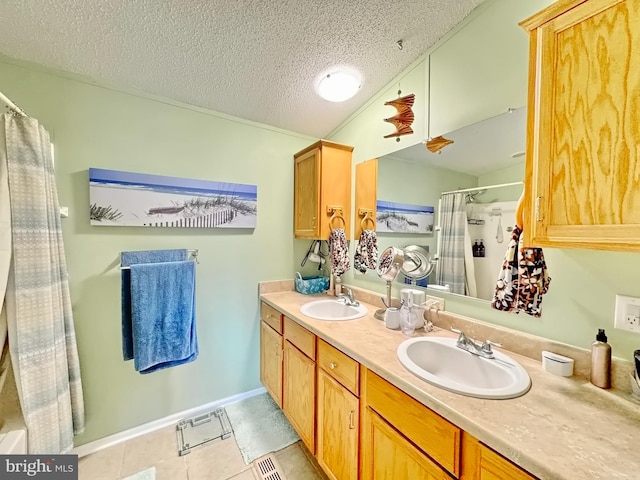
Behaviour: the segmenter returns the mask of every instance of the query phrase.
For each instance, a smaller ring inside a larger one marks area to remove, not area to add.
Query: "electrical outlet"
[[[640,333],[640,298],[617,295],[616,296],[614,324],[614,328],[622,330]]]

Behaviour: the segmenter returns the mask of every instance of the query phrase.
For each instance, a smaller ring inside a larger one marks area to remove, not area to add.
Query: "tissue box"
[[[329,277],[321,276],[303,277],[299,276],[295,278],[295,288],[297,292],[304,294],[313,294],[320,293],[329,289]]]

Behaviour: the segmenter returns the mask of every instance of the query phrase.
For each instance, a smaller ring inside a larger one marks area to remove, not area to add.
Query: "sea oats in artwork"
[[[434,207],[399,203],[378,200],[376,206],[376,231],[384,233],[396,233],[429,234],[433,233],[434,215]]]
[[[145,174],[90,168],[89,172],[90,192],[90,225],[195,228],[255,228],[257,217],[257,186]]]

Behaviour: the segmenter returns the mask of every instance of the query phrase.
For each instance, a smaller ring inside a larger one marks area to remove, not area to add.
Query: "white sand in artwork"
[[[405,222],[400,222],[391,217],[385,220],[377,219],[377,223],[376,232],[383,232],[408,233],[419,233],[421,234],[432,233],[434,218],[433,214],[421,214],[401,213],[397,215],[403,216],[409,221],[418,224],[416,225],[411,225]]]
[[[120,187],[91,184],[90,189],[90,203],[103,207],[108,207],[121,213],[120,217],[114,220],[91,221],[91,225],[144,226],[195,218],[229,208],[227,205],[222,205],[206,209],[202,208],[196,212],[189,212],[185,210],[175,213],[149,214],[152,209],[184,206],[185,202],[199,199],[203,202],[213,197],[187,194],[157,192],[152,190],[134,187]],[[218,226],[218,228],[254,228],[256,224],[256,214],[241,214],[236,211],[236,217],[230,222]],[[255,207],[256,201],[238,199],[248,206]],[[230,193],[228,197],[234,197]]]

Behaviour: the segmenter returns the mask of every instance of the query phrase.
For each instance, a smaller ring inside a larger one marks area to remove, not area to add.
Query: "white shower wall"
[[[496,282],[506,251],[511,235],[506,229],[515,226],[515,212],[518,201],[507,201],[509,202],[475,203],[467,204],[467,219],[473,219],[484,220],[484,225],[468,224],[471,244],[472,246],[477,239],[482,239],[485,249],[485,257],[474,257],[474,266],[477,289],[477,297],[486,300],[491,300],[494,294]],[[501,228],[503,241],[498,243],[497,236],[499,224]],[[499,211],[501,216],[490,215]]]

